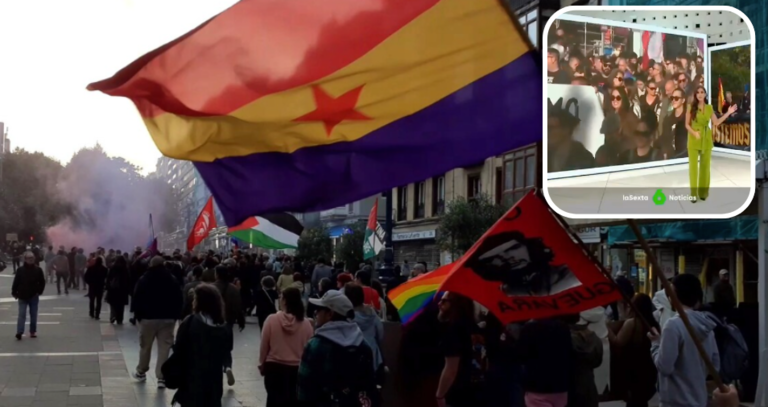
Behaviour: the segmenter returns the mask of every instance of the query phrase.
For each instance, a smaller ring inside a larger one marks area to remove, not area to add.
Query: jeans
[[[27,308],[29,308],[30,318],[30,333],[37,333],[37,323],[39,299],[37,295],[27,300],[23,300],[19,299],[18,302],[19,307],[17,325],[17,334],[24,334],[25,330]]]
[[[125,303],[121,303],[119,304],[110,304],[110,321],[115,321],[122,325],[124,318]]]
[[[65,292],[66,293],[68,294],[68,288],[67,281],[68,275],[61,274],[57,273],[56,276],[56,281],[58,294],[61,294],[61,284],[63,280]]]
[[[290,366],[272,362],[266,362],[263,367],[264,371],[264,385],[267,392],[267,398],[266,407],[289,407],[297,405],[297,390],[296,392],[299,366]]]
[[[89,296],[89,315],[93,318],[99,318],[102,306],[103,293],[95,293]]]

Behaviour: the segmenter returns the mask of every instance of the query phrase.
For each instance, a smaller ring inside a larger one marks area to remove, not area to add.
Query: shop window
[[[533,46],[538,48],[538,9],[534,8],[533,10],[520,14],[519,21],[523,29],[527,34]]]
[[[503,171],[503,198],[506,205],[512,205],[518,201],[537,185],[538,171],[538,150],[536,145],[532,145],[511,151],[504,156]]]
[[[480,174],[476,174],[472,175],[467,175],[467,200],[473,200],[481,194],[481,181]]]
[[[445,177],[443,176],[433,178],[432,183],[432,216],[438,216],[443,214],[445,209]]]
[[[407,218],[407,204],[408,200],[407,195],[407,186],[403,186],[398,188],[397,193],[398,198],[398,202],[396,210],[396,217],[397,221],[405,221]]]
[[[420,219],[425,217],[426,187],[426,183],[424,181],[414,184],[415,189],[414,204],[414,219]]]

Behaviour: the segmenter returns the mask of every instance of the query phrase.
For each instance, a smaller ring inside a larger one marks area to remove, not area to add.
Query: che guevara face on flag
[[[554,264],[554,255],[552,249],[545,244],[543,238],[528,238],[521,232],[514,230],[496,234],[485,239],[472,256],[468,260],[466,265],[484,280],[501,284],[499,289],[509,296],[545,296],[559,293],[582,284],[566,264]]]
[[[491,311],[505,323],[581,312],[599,306],[603,306],[619,299],[620,295],[612,282],[607,279],[573,240],[542,200],[532,192],[525,197],[504,215],[460,260],[438,291],[450,291],[464,295],[480,303]]]

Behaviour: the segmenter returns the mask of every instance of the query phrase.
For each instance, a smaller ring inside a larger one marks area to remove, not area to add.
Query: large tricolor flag
[[[257,247],[269,249],[294,249],[298,247],[298,240],[303,230],[303,226],[293,215],[286,213],[278,213],[276,214],[266,215],[251,217],[238,226],[228,228],[228,234],[240,241],[250,243]]]
[[[377,198],[370,212],[366,227],[363,246],[364,260],[367,260],[376,256],[384,247],[384,232],[378,221],[378,198]]]
[[[540,117],[542,96],[540,58],[502,0],[345,0],[299,1],[242,0],[185,35],[139,58],[113,77],[90,85],[89,89],[133,100],[159,150],[168,157],[194,161],[228,225],[236,225],[257,213],[304,212],[332,208],[455,168],[474,164],[486,158],[541,139]],[[417,166],[399,164],[419,161]]]

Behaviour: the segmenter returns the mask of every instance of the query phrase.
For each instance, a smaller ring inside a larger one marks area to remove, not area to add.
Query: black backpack
[[[364,342],[358,346],[343,347],[334,343],[332,356],[333,364],[333,371],[329,380],[329,387],[331,391],[331,407],[379,407],[375,373],[373,369],[373,352]]]

